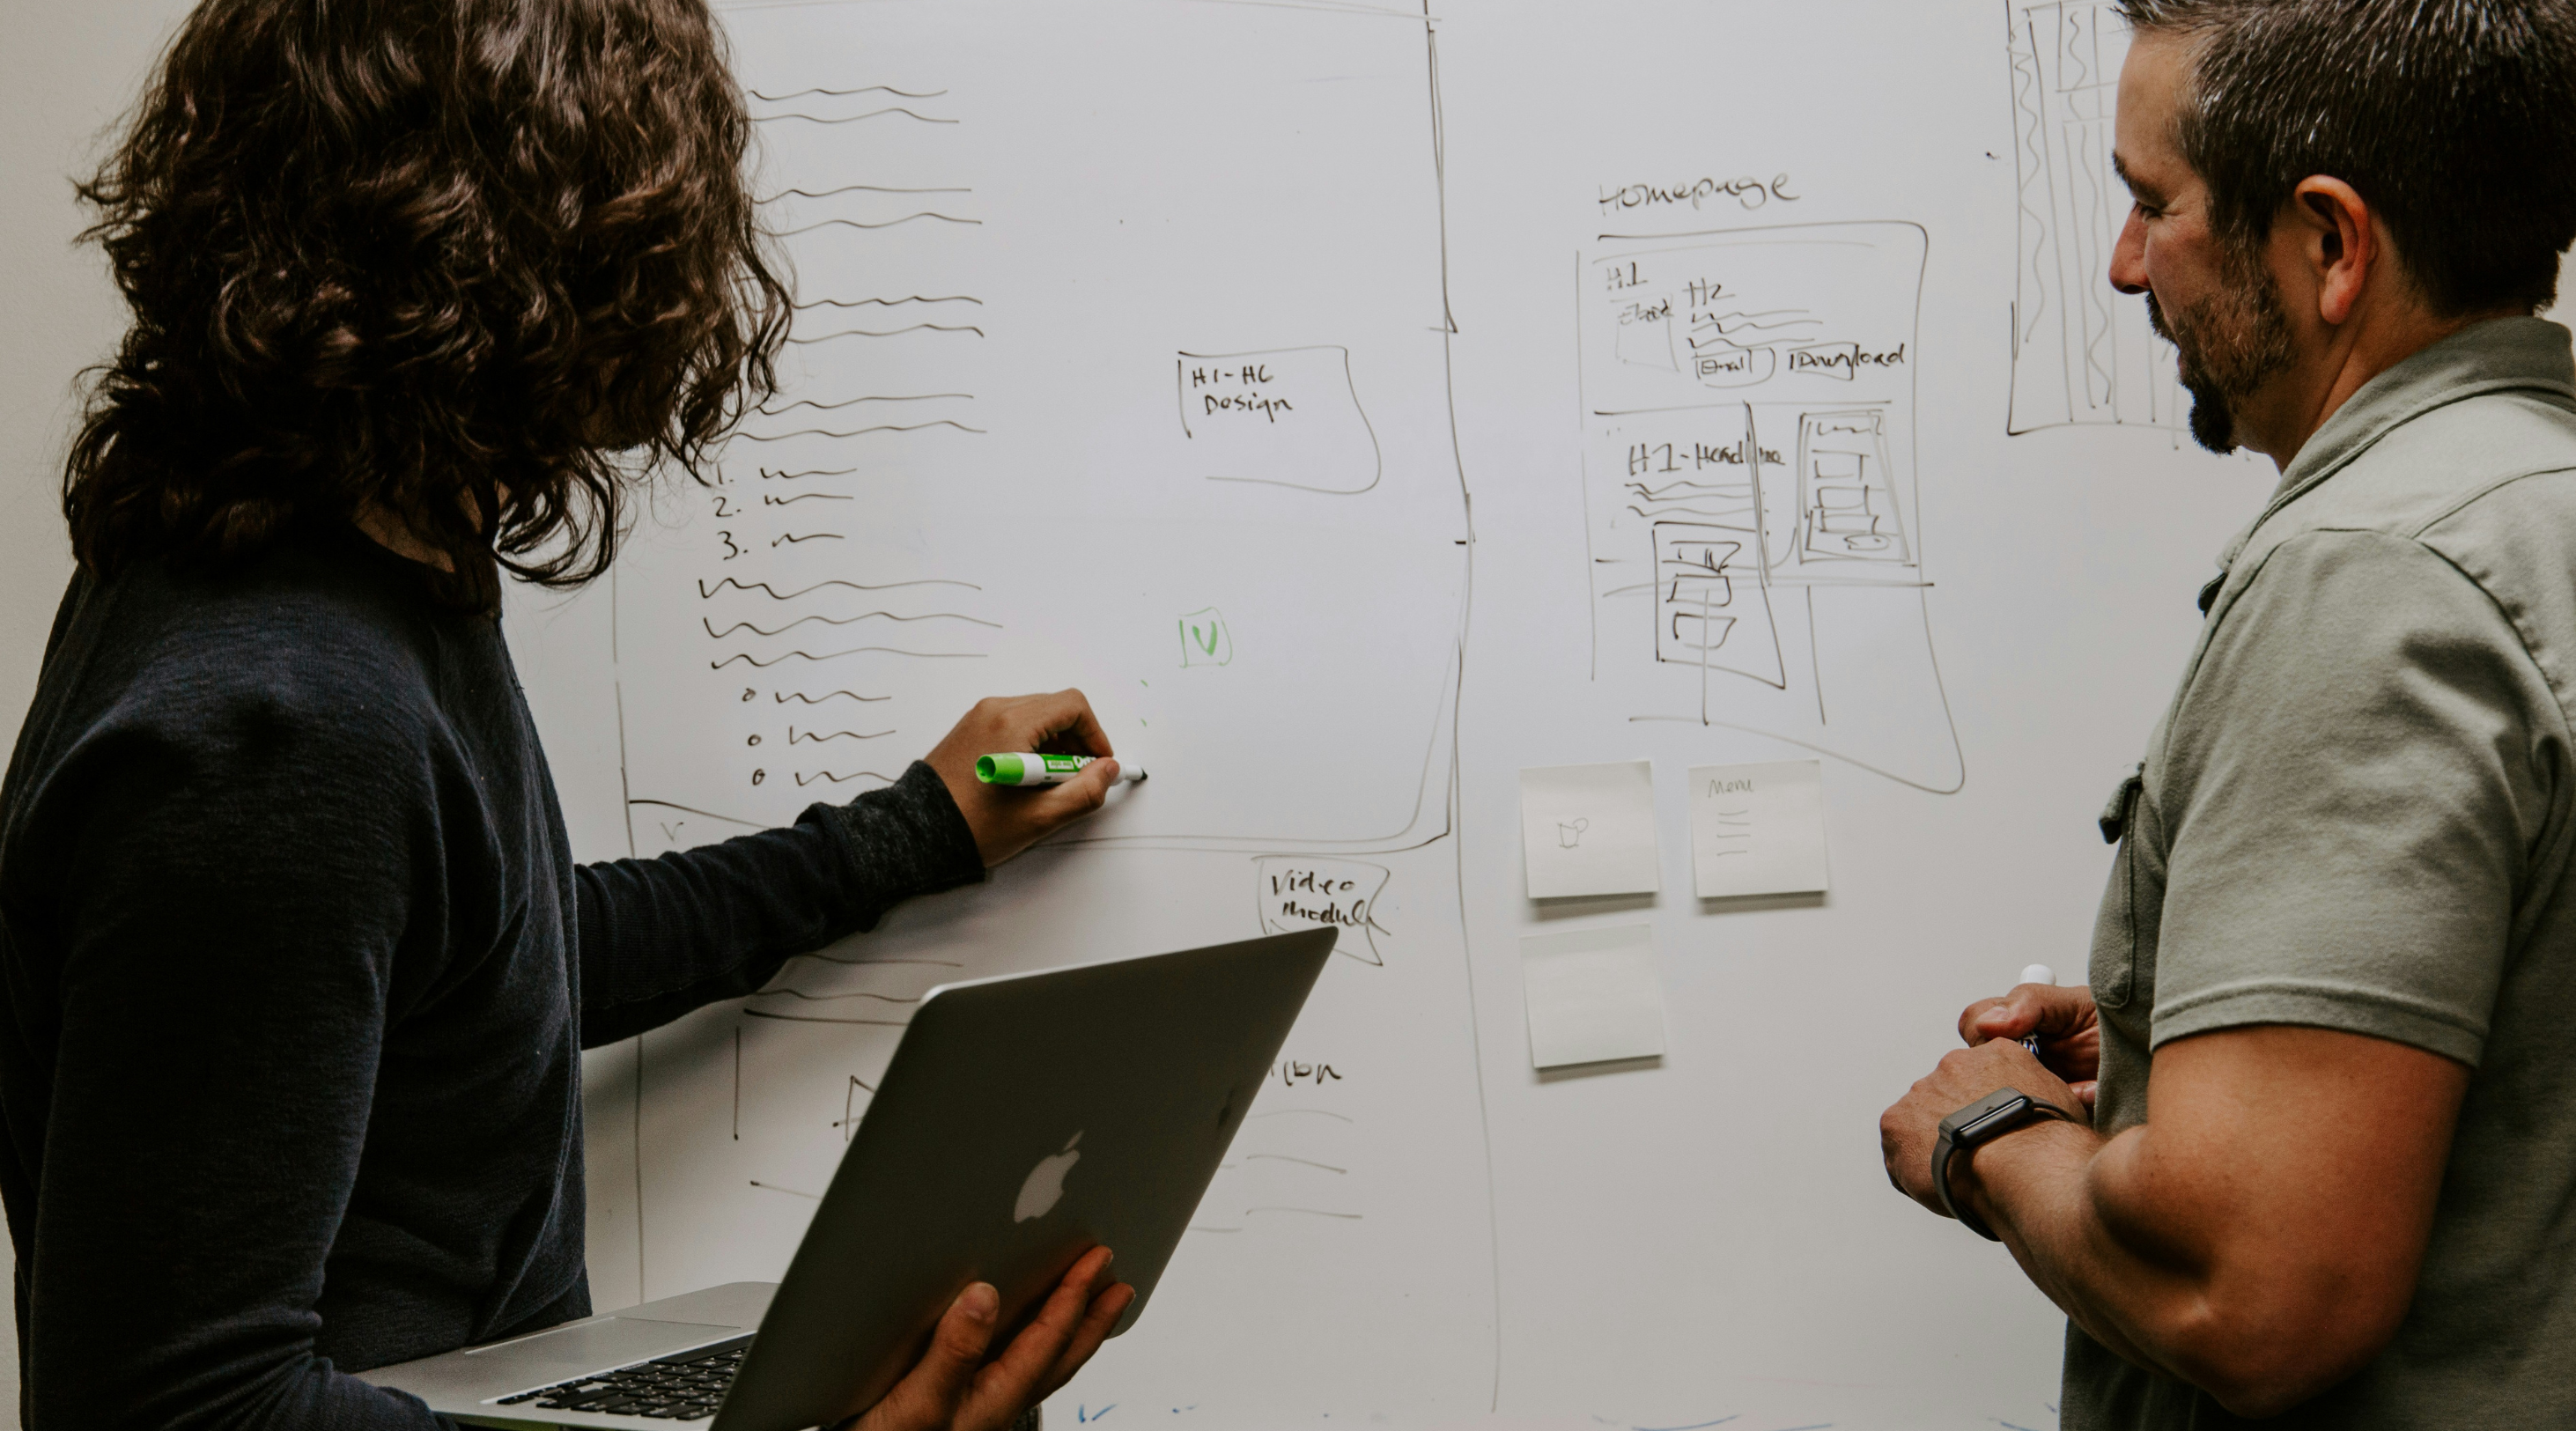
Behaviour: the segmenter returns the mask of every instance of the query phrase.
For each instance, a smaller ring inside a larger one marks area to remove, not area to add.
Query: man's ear
[[[2285,221],[2294,226],[2298,239],[2298,262],[2308,269],[2320,320],[2330,326],[2339,326],[2350,320],[2373,273],[2386,258],[2368,205],[2351,185],[2329,176],[2310,176],[2295,188]]]

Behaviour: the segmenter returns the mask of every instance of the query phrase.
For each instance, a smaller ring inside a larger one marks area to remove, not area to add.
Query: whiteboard
[[[1064,840],[786,971],[774,988],[589,1058],[591,1277],[603,1308],[781,1270],[915,998],[941,980],[1172,948],[1331,920],[1345,942],[1143,1320],[1049,1407],[1056,1424],[1125,1426],[2054,1427],[2059,1319],[1998,1250],[1890,1194],[1876,1160],[1875,1115],[1950,1044],[1954,1013],[2036,959],[2077,974],[2107,861],[2091,817],[2137,756],[2188,647],[2211,557],[2271,488],[2268,466],[2191,449],[2166,355],[2099,278],[2120,207],[2103,165],[2121,37],[2102,3],[1977,0],[1458,0],[834,0],[720,6],[761,122],[761,177],[804,301],[785,392],[726,449],[716,486],[662,488],[614,576],[575,597],[514,593],[509,629],[582,858],[647,855],[781,819],[897,774],[977,695],[1080,684],[1152,780]],[[116,317],[60,189],[12,211],[9,360],[8,711],[20,711],[66,559],[46,512],[75,368],[114,341]],[[1832,894],[1730,902],[1689,896],[1688,766],[1822,758]],[[1517,786],[1525,766],[1652,760],[1663,894],[1541,904],[1524,897]],[[1534,1073],[1519,975],[1523,935],[1651,925],[1668,1052],[1649,1062]],[[10,54],[30,99],[12,174],[62,174],[137,79],[177,5],[135,5]]]

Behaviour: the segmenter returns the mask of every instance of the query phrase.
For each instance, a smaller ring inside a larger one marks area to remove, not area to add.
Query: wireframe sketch
[[[1769,732],[1931,790],[1957,789],[1963,772],[1928,633],[1913,458],[1916,322],[1926,238],[1910,223],[1854,223],[1747,229],[1665,237],[1606,236],[1579,266],[1596,680],[1640,720],[1686,720]]]
[[[2190,399],[2177,381],[2174,349],[2152,332],[2142,300],[2118,294],[2107,282],[2111,254],[2131,204],[2111,166],[2118,76],[2129,45],[2128,27],[2107,0],[2071,0],[2033,6],[2016,2],[2007,7],[2018,171],[2020,256],[2013,326],[2013,383],[2009,430],[2016,434],[2063,424],[2116,424],[2186,430]]]
[[[1199,450],[1194,455],[1209,481],[1259,483],[1315,492],[1356,495],[1371,491],[1382,477],[1382,452],[1358,399],[1347,348],[1330,346],[1232,354],[1179,353],[1174,364],[1182,430]]]
[[[880,0],[866,5],[738,5],[725,18],[760,133],[762,192],[796,278],[798,309],[777,395],[747,421],[705,486],[671,483],[614,573],[620,730],[634,853],[710,842],[896,781],[980,696],[1081,686],[1122,755],[1155,772],[1063,841],[996,872],[992,887],[903,904],[867,937],[794,958],[761,992],[656,1030],[636,1043],[635,1279],[645,1296],[779,1274],[915,1011],[940,983],[1303,927],[1335,927],[1341,952],[1156,1294],[1151,1337],[1128,1339],[1066,1392],[1134,1419],[1203,1404],[1218,1426],[1367,1405],[1428,1422],[1490,1404],[1495,1282],[1478,1080],[1449,849],[1451,742],[1471,551],[1453,426],[1434,35],[1419,7],[1039,0]],[[1332,176],[1332,224],[1274,166]],[[1230,1350],[1246,1319],[1276,1317],[1257,1366]],[[1431,915],[1395,922],[1379,912],[1391,882]],[[1258,908],[1243,901],[1247,859],[1262,882]]]

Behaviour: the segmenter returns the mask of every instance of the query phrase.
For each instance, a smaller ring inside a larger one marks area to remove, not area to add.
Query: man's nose
[[[2128,212],[2112,254],[2108,277],[2112,286],[2122,294],[2139,295],[2149,291],[2144,256],[2144,223],[2134,204]]]

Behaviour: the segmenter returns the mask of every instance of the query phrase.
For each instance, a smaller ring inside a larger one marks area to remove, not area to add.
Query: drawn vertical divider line
[[[1471,935],[1466,917],[1467,899],[1461,819],[1463,774],[1460,745],[1477,550],[1472,495],[1460,446],[1456,414],[1455,343],[1458,333],[1451,292],[1445,154],[1445,119],[1442,100],[1437,25],[1427,0],[1422,3],[1435,203],[1438,221],[1443,396],[1447,410],[1450,457],[1458,485],[1465,530],[1465,550],[1450,703],[1449,777],[1442,836],[1452,843],[1458,932],[1486,1204],[1491,1336],[1491,1367],[1488,1412],[1499,1412],[1504,1364],[1503,1286],[1498,1193],[1494,1169],[1490,1104],[1486,1087]]]

